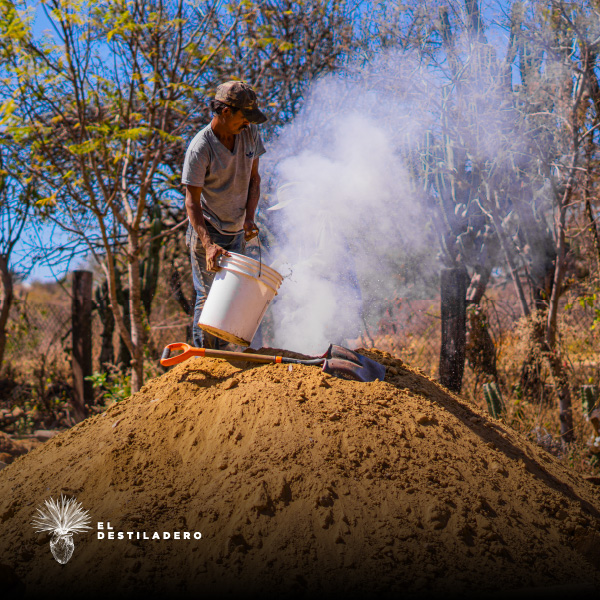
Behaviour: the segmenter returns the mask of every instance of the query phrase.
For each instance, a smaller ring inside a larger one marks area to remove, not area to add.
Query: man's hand
[[[220,267],[218,265],[218,259],[221,255],[226,256],[230,256],[232,255],[217,244],[210,244],[206,250],[206,255],[207,269],[210,271],[218,271]]]
[[[243,226],[245,234],[245,241],[249,241],[258,235],[259,230],[255,222],[251,219],[246,219]]]
[[[218,259],[220,255],[228,256],[232,256],[217,244],[213,243],[207,230],[201,207],[201,196],[202,188],[188,185],[186,187],[186,207],[189,219],[192,226],[196,232],[201,243],[205,250],[207,267],[208,271],[219,271]]]

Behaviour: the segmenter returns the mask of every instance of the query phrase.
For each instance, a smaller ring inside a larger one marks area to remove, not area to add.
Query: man
[[[203,331],[197,324],[218,267],[218,260],[221,255],[230,256],[229,251],[244,254],[246,242],[259,232],[254,220],[260,194],[259,158],[265,151],[257,126],[266,121],[265,115],[258,109],[256,94],[249,84],[237,81],[229,81],[218,86],[211,108],[213,115],[211,122],[194,137],[187,150],[183,169],[182,182],[186,187],[185,203],[189,221],[186,242],[190,250],[193,279],[196,295],[193,329],[193,342],[196,347],[220,348],[227,343]]]

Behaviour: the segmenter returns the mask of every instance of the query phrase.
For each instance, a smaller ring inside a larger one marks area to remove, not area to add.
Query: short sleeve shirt
[[[219,231],[228,234],[234,234],[243,230],[251,171],[253,160],[266,152],[256,124],[252,124],[235,136],[233,152],[226,148],[216,136],[209,124],[194,137],[187,150],[184,163],[182,178],[182,184],[202,187],[201,203],[205,219]]]

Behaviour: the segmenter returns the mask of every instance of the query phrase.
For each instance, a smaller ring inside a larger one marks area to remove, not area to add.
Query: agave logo
[[[91,519],[88,512],[83,509],[81,503],[77,502],[75,498],[67,498],[61,494],[60,501],[56,501],[52,498],[45,501],[45,508],[38,507],[37,514],[31,524],[37,532],[47,532],[51,533],[50,549],[55,559],[62,564],[66,564],[73,554],[74,548],[73,533],[81,533],[90,528],[89,523]]]

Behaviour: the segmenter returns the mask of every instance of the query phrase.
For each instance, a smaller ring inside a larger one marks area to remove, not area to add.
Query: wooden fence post
[[[453,392],[457,393],[461,390],[465,359],[466,331],[466,296],[468,280],[468,274],[464,268],[454,268],[452,269],[443,269],[441,273],[441,344],[439,368],[440,383]]]
[[[76,420],[83,420],[86,415],[86,405],[91,405],[93,399],[92,382],[84,379],[92,374],[92,294],[93,272],[76,269],[73,273],[72,292],[72,370],[75,394],[75,403],[74,407]]]

